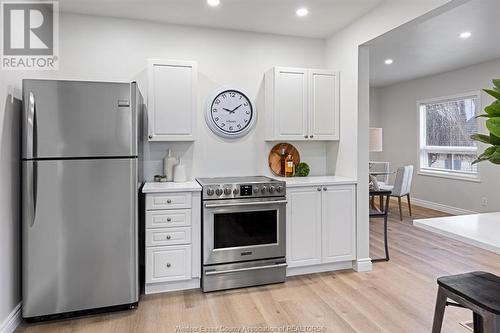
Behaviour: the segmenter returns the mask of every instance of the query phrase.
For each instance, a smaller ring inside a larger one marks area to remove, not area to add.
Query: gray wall
[[[491,79],[500,77],[500,59],[450,72],[409,81],[383,88],[375,89],[376,97],[373,122],[383,126],[383,141],[384,151],[373,155],[374,159],[389,161],[392,169],[412,163],[417,169],[418,165],[418,118],[417,101],[419,100],[480,90],[492,86]],[[420,175],[415,171],[412,194],[416,198],[431,202],[476,212],[500,211],[500,201],[498,197],[500,185],[500,167],[485,163],[479,165],[481,182],[475,182]],[[492,99],[482,92],[481,99],[483,107],[491,103]],[[481,197],[487,197],[488,206],[481,206]],[[485,147],[481,145],[480,150]]]
[[[383,128],[381,111],[380,106],[381,101],[380,100],[380,89],[371,87],[369,93],[370,94],[369,99],[369,109],[370,107],[369,114],[369,127],[381,127]],[[369,152],[370,161],[374,160],[375,161],[380,160],[382,152]]]

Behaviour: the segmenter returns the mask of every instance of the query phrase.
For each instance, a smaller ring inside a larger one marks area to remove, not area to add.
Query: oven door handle
[[[226,270],[218,271],[206,271],[205,273],[207,276],[224,274],[231,273],[248,271],[265,269],[272,268],[278,268],[285,267],[289,266],[285,263],[280,263],[282,264],[266,265],[262,266],[250,267],[235,269]]]
[[[264,205],[285,204],[288,202],[285,200],[278,200],[276,201],[271,201],[251,202],[245,202],[233,203],[213,204],[205,204],[205,208],[217,208],[221,207],[242,206],[249,206]]]

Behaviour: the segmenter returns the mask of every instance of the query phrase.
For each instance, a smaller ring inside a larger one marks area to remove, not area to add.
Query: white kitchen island
[[[500,254],[500,212],[476,214],[423,219],[414,220],[413,224],[417,227],[460,241]]]

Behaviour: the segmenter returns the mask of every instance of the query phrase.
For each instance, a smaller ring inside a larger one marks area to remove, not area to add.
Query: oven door
[[[282,198],[259,198],[253,199],[218,200],[204,202],[203,209],[203,261],[204,265],[236,262],[272,258],[285,257],[286,200]]]

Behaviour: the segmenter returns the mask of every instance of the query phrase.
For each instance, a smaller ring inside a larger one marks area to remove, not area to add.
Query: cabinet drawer
[[[191,226],[191,212],[190,208],[185,210],[169,210],[147,211],[146,214],[146,228],[155,228],[176,227]]]
[[[179,246],[168,246],[149,248],[146,249],[146,283],[152,283],[174,281],[191,279],[191,245],[181,245]]]
[[[164,228],[152,229],[146,230],[146,246],[178,245],[183,244],[191,244],[191,227],[184,227],[182,228]]]
[[[170,209],[174,209],[191,208],[191,193],[173,193],[171,194],[148,194],[146,197],[146,210]]]

